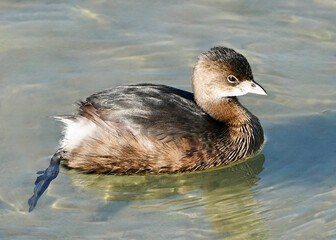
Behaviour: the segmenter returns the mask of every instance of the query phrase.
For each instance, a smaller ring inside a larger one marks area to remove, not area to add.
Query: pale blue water
[[[0,1],[0,226],[0,238],[9,239],[275,239],[336,239],[336,25],[336,5],[334,0],[288,1],[154,1],[21,1],[7,1]],[[223,45],[231,47],[244,54],[251,64],[255,78],[270,93],[267,97],[248,95],[240,98],[242,103],[261,119],[267,140],[261,153],[255,158],[231,167],[195,173],[154,176],[113,176],[87,175],[62,168],[60,174],[40,200],[35,211],[28,213],[27,199],[31,196],[36,172],[46,168],[61,136],[61,126],[49,116],[72,113],[75,109],[73,103],[97,91],[123,84],[146,82],[165,84],[191,91],[190,74],[198,55],[215,45]]]

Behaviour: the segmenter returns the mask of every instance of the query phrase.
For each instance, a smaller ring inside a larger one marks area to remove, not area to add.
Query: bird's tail
[[[36,173],[40,175],[38,176],[35,182],[34,194],[33,195],[28,201],[29,208],[29,212],[31,212],[35,207],[39,199],[44,192],[48,187],[51,181],[57,177],[59,172],[59,168],[60,162],[62,158],[61,151],[57,151],[52,157],[49,165],[48,168],[43,171],[40,171]]]

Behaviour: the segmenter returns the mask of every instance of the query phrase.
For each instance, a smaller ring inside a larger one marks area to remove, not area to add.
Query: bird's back
[[[85,106],[92,106],[100,115],[101,119],[107,122],[113,122],[118,123],[129,130],[134,134],[144,134],[158,139],[164,141],[170,141],[177,138],[192,138],[206,132],[213,131],[224,124],[216,121],[207,114],[196,104],[192,93],[164,85],[142,84],[136,85],[122,86],[97,93],[87,98],[86,101],[81,103],[81,109],[85,112]]]
[[[195,103],[192,93],[162,85],[141,85],[122,86],[97,93],[89,97],[79,105],[79,111],[76,116],[60,119],[66,124],[61,147],[64,151],[65,165],[87,172],[102,173],[125,173],[190,171],[207,167],[202,160],[218,155],[215,139],[225,137],[225,124],[214,120],[208,115]]]

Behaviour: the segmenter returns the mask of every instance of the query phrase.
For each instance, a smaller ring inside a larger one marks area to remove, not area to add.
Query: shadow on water
[[[283,124],[267,126],[265,127],[268,137],[268,141],[265,145],[263,152],[267,157],[268,160],[265,167],[268,170],[262,173],[263,180],[267,181],[268,185],[282,183],[290,183],[290,181],[295,181],[295,184],[306,185],[310,187],[317,185],[330,178],[335,181],[335,169],[336,165],[334,160],[336,155],[336,144],[335,140],[336,136],[336,111],[326,111],[321,114],[317,114],[309,116],[292,119],[288,122]]]
[[[153,201],[154,200],[165,199],[158,204],[154,204],[153,208],[163,208],[169,211],[170,207],[177,208],[181,211],[199,211],[199,207],[205,209],[207,220],[221,236],[231,236],[231,238],[263,239],[266,234],[263,220],[256,211],[259,206],[254,197],[252,188],[256,186],[259,180],[258,175],[263,169],[264,160],[264,155],[260,154],[253,158],[238,164],[232,166],[199,172],[183,174],[165,175],[142,175],[122,176],[100,175],[92,175],[82,174],[75,170],[69,170],[65,173],[70,177],[72,184],[80,188],[91,189],[104,193],[104,197],[106,204],[96,211],[97,218],[107,219],[118,210],[120,210],[133,202]]]

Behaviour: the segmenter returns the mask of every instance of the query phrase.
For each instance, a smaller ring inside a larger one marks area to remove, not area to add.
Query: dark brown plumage
[[[266,95],[265,90],[253,80],[252,72],[249,64],[245,57],[231,49],[223,47],[215,47],[200,56],[194,68],[192,76],[193,90],[194,94],[181,90],[163,85],[143,84],[117,87],[94,94],[79,104],[79,111],[75,116],[57,117],[65,123],[64,134],[59,151],[54,155],[48,168],[37,178],[33,197],[29,200],[30,210],[34,208],[38,199],[58,173],[58,166],[61,159],[64,165],[89,173],[111,173],[120,174],[143,173],[169,173],[201,170],[231,163],[249,156],[259,150],[264,140],[263,131],[258,119],[239,103],[237,96],[243,95],[249,92],[258,94]]]
[[[222,115],[227,114],[228,121],[220,122],[213,119],[198,108],[195,103],[190,100],[187,110],[175,106],[164,118],[160,113],[165,105],[166,101],[157,104],[159,114],[137,115],[132,110],[124,114],[120,108],[124,103],[115,104],[107,109],[97,106],[93,100],[89,98],[86,102],[81,103],[78,115],[73,121],[82,117],[94,123],[98,127],[94,137],[89,137],[73,148],[68,150],[65,145],[63,156],[65,165],[71,168],[75,168],[90,173],[121,173],[126,174],[151,172],[155,173],[193,171],[230,163],[250,155],[261,147],[263,140],[263,132],[258,119],[243,108],[235,97],[226,98],[226,103],[219,110]],[[127,93],[130,87],[135,92],[151,89],[157,90],[157,95],[151,93],[152,98],[166,98],[175,99],[184,98],[177,95],[172,98],[171,93],[178,90],[164,86],[150,85],[137,85],[117,88],[117,95],[122,99],[127,99],[131,93]],[[229,119],[235,115],[240,116],[239,123]],[[188,116],[189,110],[196,110],[193,115]],[[175,125],[177,120],[181,121],[179,125]],[[143,112],[149,110],[143,107]],[[133,108],[130,104],[128,111]],[[127,118],[126,124],[123,118]],[[167,96],[163,95],[166,90]],[[99,98],[99,102],[104,100]]]
[[[62,147],[64,162],[66,166],[90,173],[113,173],[124,174],[149,172],[153,173],[193,171],[231,163],[250,155],[259,149],[263,142],[263,131],[258,119],[240,104],[235,96],[247,93],[248,89],[239,89],[240,85],[248,83],[251,90],[253,77],[249,63],[244,56],[231,49],[222,47],[216,47],[201,55],[193,71],[193,87],[195,96],[191,93],[163,85],[143,84],[119,87],[94,94],[79,104],[79,113],[71,120],[62,120],[66,123],[65,136],[62,142]],[[69,128],[79,129],[94,124],[94,129],[74,143]],[[239,82],[228,82],[227,75],[234,75]]]

